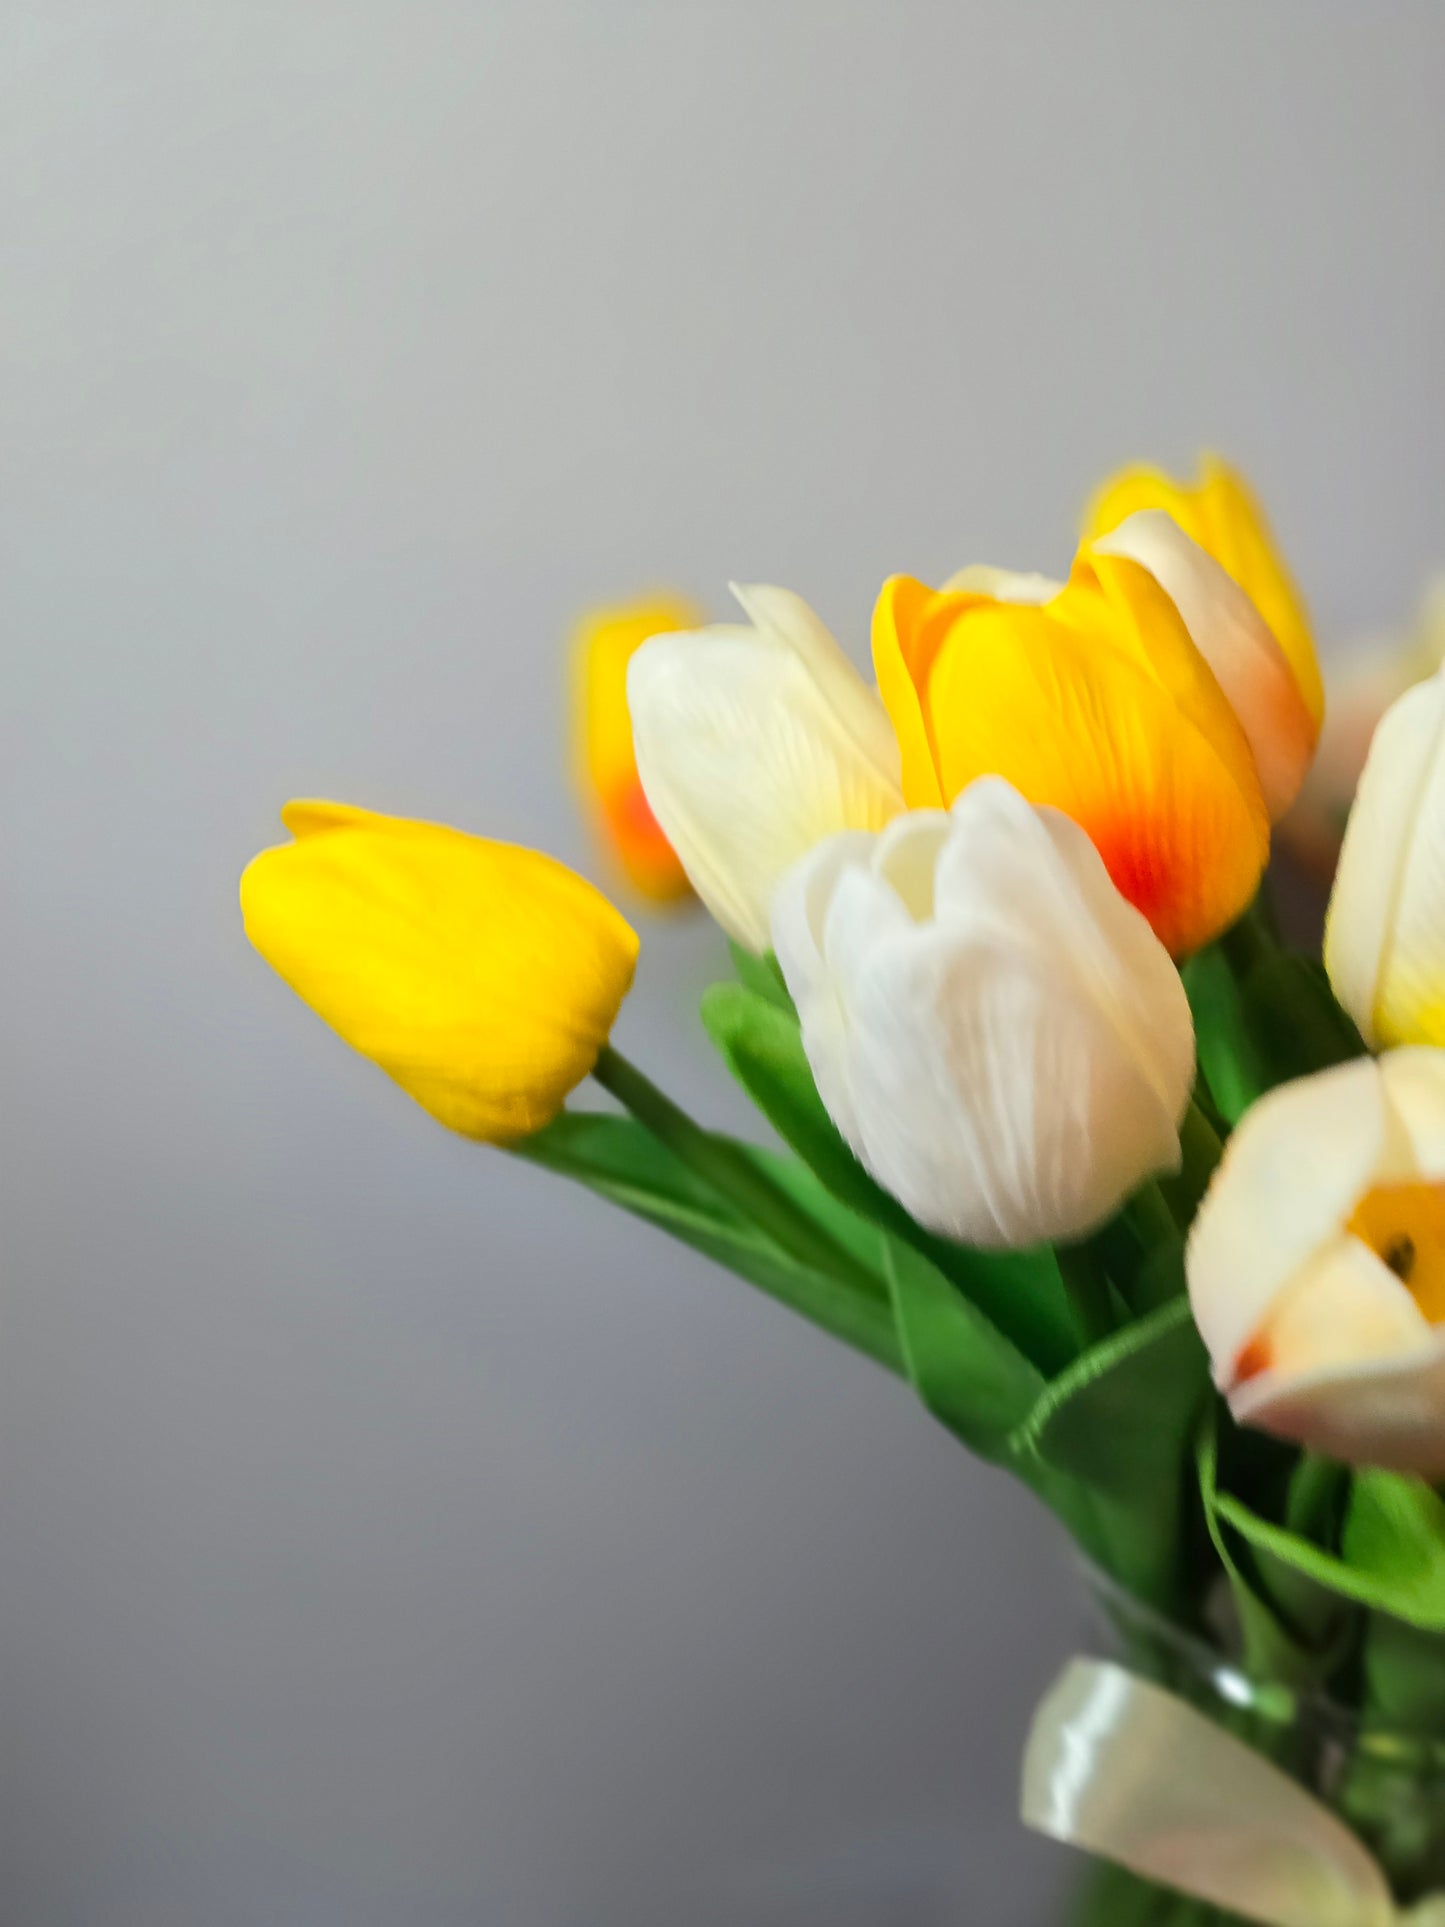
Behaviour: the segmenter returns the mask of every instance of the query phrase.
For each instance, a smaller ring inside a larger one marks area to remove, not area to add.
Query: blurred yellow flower
[[[633,978],[639,939],[618,912],[586,881],[546,855],[438,826],[328,802],[292,801],[281,814],[295,841],[262,852],[242,874],[241,903],[247,934],[262,956],[347,1043],[381,1067],[442,1124],[465,1135],[505,1145],[549,1123],[595,1063]]]
[[[1161,510],[1218,563],[1251,600],[1281,649],[1317,736],[1324,712],[1324,691],[1305,606],[1275,542],[1264,513],[1243,476],[1217,456],[1207,454],[1201,458],[1198,480],[1192,485],[1177,482],[1156,468],[1141,464],[1123,470],[1100,486],[1086,511],[1083,534],[1086,542],[1105,535],[1138,511]]]
[[[673,903],[693,894],[687,875],[648,803],[638,771],[627,693],[627,667],[638,648],[652,636],[696,629],[704,621],[700,611],[680,597],[663,593],[629,605],[592,610],[576,626],[573,643],[576,768],[584,804],[606,851],[638,893],[655,904]]]
[[[1084,547],[1065,586],[969,570],[952,590],[934,591],[908,577],[895,577],[883,588],[874,615],[873,646],[879,689],[900,741],[905,797],[910,808],[947,806],[977,776],[1000,774],[1033,804],[1057,807],[1087,830],[1120,892],[1141,910],[1171,953],[1182,956],[1207,942],[1248,907],[1268,856],[1269,820],[1254,761],[1241,724],[1167,594],[1146,567]]]

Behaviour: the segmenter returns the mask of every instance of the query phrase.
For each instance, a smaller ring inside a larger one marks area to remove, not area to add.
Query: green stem
[[[1054,1248],[1059,1269],[1084,1347],[1090,1348],[1112,1334],[1116,1324],[1111,1288],[1108,1276],[1096,1251],[1086,1242],[1075,1244],[1060,1244]]]
[[[1288,1530],[1331,1551],[1339,1504],[1348,1475],[1346,1468],[1337,1462],[1311,1452],[1304,1452],[1290,1477],[1286,1501],[1285,1523]]]
[[[1266,886],[1262,884],[1260,890],[1249,907],[1234,924],[1218,938],[1219,947],[1238,978],[1243,980],[1257,963],[1280,949],[1272,910],[1266,894]]]
[[[1158,1179],[1149,1179],[1135,1192],[1126,1205],[1125,1212],[1131,1226],[1147,1249],[1172,1239],[1180,1228]]]
[[[1192,1097],[1180,1127],[1181,1165],[1177,1174],[1162,1181],[1163,1195],[1181,1228],[1187,1229],[1223,1155],[1223,1144],[1219,1134],[1197,1101]]]
[[[725,1139],[706,1131],[613,1046],[604,1046],[591,1075],[656,1138],[793,1259],[813,1270],[878,1289],[878,1279],[795,1205],[769,1177]]]

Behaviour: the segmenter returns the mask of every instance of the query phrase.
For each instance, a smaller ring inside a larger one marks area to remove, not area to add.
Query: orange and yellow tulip
[[[696,629],[703,619],[699,611],[680,597],[660,594],[629,605],[593,610],[578,623],[574,637],[574,700],[577,774],[584,805],[605,852],[638,894],[657,906],[674,903],[693,895],[687,875],[652,810],[639,777],[627,691],[628,665],[639,647],[652,636]]]
[[[1119,891],[1142,911],[1171,954],[1188,954],[1228,926],[1252,900],[1268,855],[1269,816],[1245,731],[1169,596],[1145,566],[1086,546],[1062,588],[964,576],[964,586],[937,592],[908,577],[886,583],[874,612],[873,649],[879,688],[901,744],[904,793],[909,807],[945,807],[977,776],[1000,774],[1033,804],[1057,807],[1087,830]]]

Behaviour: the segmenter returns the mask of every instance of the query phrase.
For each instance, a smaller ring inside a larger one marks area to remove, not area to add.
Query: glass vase
[[[1445,1733],[1402,1729],[1371,1724],[1325,1697],[1248,1674],[1224,1645],[1183,1629],[1132,1597],[1092,1569],[1087,1573],[1096,1650],[1181,1698],[1273,1762],[1341,1819],[1375,1855],[1402,1905],[1445,1890]],[[1232,1927],[1238,1917],[1139,1879],[1119,1868],[1096,1861],[1083,1882],[1072,1927]]]

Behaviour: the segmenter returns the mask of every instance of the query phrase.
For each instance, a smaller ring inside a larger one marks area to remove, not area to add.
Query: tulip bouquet
[[[1137,468],[1099,490],[1066,581],[972,565],[937,590],[899,575],[877,597],[870,684],[804,601],[776,587],[736,589],[744,622],[709,626],[667,599],[595,620],[585,631],[579,688],[581,756],[597,820],[635,885],[658,899],[694,891],[730,940],[732,972],[703,997],[705,1032],[770,1128],[766,1144],[723,1136],[685,1113],[610,1041],[639,947],[630,925],[590,883],[542,854],[332,803],[294,803],[282,814],[294,840],[255,859],[241,883],[246,928],[257,949],[325,1020],[445,1125],[575,1181],[698,1249],[897,1375],[964,1445],[1027,1485],[1073,1535],[1118,1631],[1123,1665],[1077,1662],[1042,1709],[1027,1755],[1025,1817],[1113,1861],[1088,1903],[1099,1924],[1225,1917],[1375,1926],[1445,1883],[1445,1427],[1445,680],[1412,688],[1379,725],[1344,841],[1321,959],[1281,944],[1264,887],[1272,829],[1300,792],[1322,727],[1322,688],[1304,610],[1253,497],[1233,470],[1209,460],[1192,486]],[[573,1098],[588,1078],[612,1103]]]

